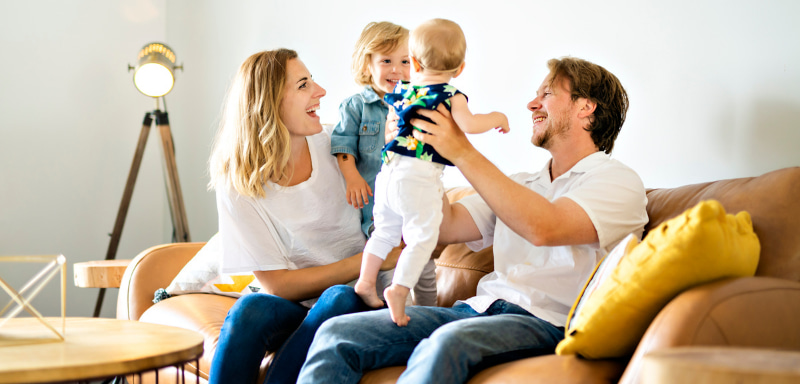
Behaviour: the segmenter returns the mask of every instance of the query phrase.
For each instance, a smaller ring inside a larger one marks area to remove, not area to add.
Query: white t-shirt
[[[548,163],[538,174],[523,173],[512,175],[512,179],[552,201],[561,197],[568,198],[578,204],[588,214],[598,234],[599,243],[570,246],[537,247],[515,233],[497,217],[479,195],[469,196],[459,201],[470,213],[482,235],[483,239],[468,244],[471,249],[478,250],[494,244],[494,272],[483,277],[478,284],[476,296],[465,301],[477,312],[483,312],[498,298],[519,305],[534,315],[557,326],[564,326],[570,309],[597,262],[627,235],[633,233],[640,239],[648,219],[646,211],[647,198],[642,181],[632,169],[599,151],[580,160],[572,169],[551,182]]]
[[[270,183],[271,188],[265,186],[266,198],[254,198],[241,195],[229,187],[217,191],[217,204],[219,219],[219,231],[222,241],[222,254],[221,273],[231,273],[285,269],[292,270],[330,264],[361,252],[366,242],[360,226],[360,212],[346,203],[346,186],[334,156],[330,155],[330,136],[325,131],[307,138],[312,162],[312,173],[309,179],[295,186],[283,187]]]

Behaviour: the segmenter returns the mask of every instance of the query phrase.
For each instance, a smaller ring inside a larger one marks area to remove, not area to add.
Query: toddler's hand
[[[364,204],[369,204],[369,196],[372,196],[373,194],[369,185],[362,177],[358,176],[357,178],[352,178],[355,180],[347,180],[347,189],[346,194],[347,198],[347,202],[355,208],[363,208]]]

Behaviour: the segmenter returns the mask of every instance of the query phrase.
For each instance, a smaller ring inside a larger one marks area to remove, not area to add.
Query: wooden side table
[[[38,320],[33,318],[15,318],[9,320],[0,330],[0,383],[46,383],[83,381],[135,374],[170,366],[183,366],[185,362],[197,361],[203,353],[203,338],[199,333],[180,328],[134,321],[99,318],[67,318],[65,337],[63,341],[54,338]],[[47,320],[60,322],[62,318],[47,318]]]
[[[73,267],[74,275],[74,282],[75,286],[85,288],[119,288],[122,278],[127,267],[132,260],[114,260],[104,260],[74,263]]]
[[[651,352],[644,357],[641,384],[694,383],[722,384],[726,383],[747,384],[779,384],[800,383],[800,351],[793,351],[751,348],[723,347],[676,347]]]

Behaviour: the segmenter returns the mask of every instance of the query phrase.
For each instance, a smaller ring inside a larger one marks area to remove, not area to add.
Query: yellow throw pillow
[[[576,354],[591,359],[622,357],[631,355],[649,325],[661,309],[673,298],[683,291],[694,286],[722,278],[754,275],[758,263],[760,244],[753,230],[749,213],[742,211],[735,215],[727,214],[719,201],[710,200],[700,202],[694,207],[653,229],[640,244],[626,248],[626,252],[608,279],[602,281],[567,326],[565,339],[557,346],[556,353],[560,355]],[[582,301],[579,296],[571,312],[575,314],[575,307]]]

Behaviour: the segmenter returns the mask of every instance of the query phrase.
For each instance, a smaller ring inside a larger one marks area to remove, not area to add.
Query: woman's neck
[[[292,137],[291,144],[291,155],[287,164],[287,168],[289,179],[284,182],[280,182],[277,184],[284,186],[292,186],[297,185],[309,179],[313,170],[313,166],[309,146],[306,137],[302,136],[298,136],[296,137]]]

